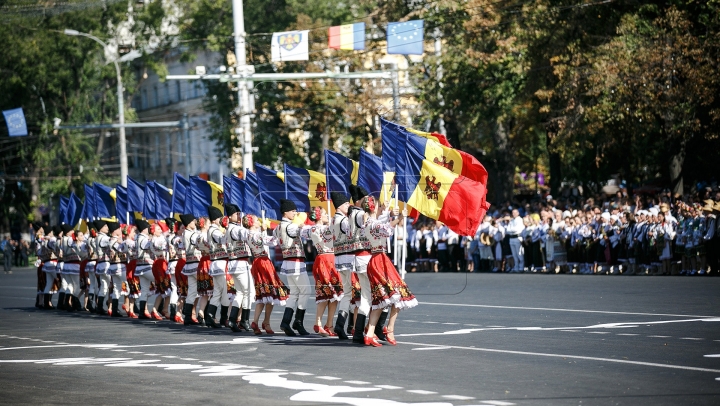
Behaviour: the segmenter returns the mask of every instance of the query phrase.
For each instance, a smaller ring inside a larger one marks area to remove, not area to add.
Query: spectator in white
[[[440,272],[444,272],[449,270],[449,261],[448,246],[447,242],[448,238],[448,233],[449,229],[445,225],[440,222],[437,222],[436,230],[437,234],[437,258],[439,262],[439,268]]]
[[[522,239],[521,234],[525,228],[523,221],[518,210],[513,208],[512,213],[512,218],[506,228],[506,235],[508,236],[514,262],[514,266],[511,272],[523,272],[524,268],[524,251],[522,245]]]
[[[449,271],[454,272],[458,272],[458,262],[461,266],[461,271],[465,271],[467,269],[462,269],[462,265],[464,257],[464,252],[461,243],[461,238],[457,233],[453,231],[448,228],[446,233],[449,261],[448,259],[449,267]]]

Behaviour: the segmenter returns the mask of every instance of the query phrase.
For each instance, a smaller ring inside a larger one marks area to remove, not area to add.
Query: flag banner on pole
[[[312,207],[320,206],[326,209],[328,197],[327,192],[326,178],[324,174],[314,171],[296,167],[285,164],[284,169],[285,183],[287,190],[287,199],[293,200],[296,204],[299,212],[310,212]]]
[[[6,110],[2,112],[4,116],[8,130],[9,136],[28,136],[27,125],[22,107],[17,109]]]
[[[405,159],[402,166],[398,162],[398,178],[402,179],[399,183],[409,197],[406,202],[420,213],[428,217],[446,224],[450,229],[463,236],[469,236],[475,234],[490,205],[485,200],[487,190],[483,184],[474,180],[455,174],[448,169],[430,162],[410,144],[405,150]]]
[[[389,54],[420,55],[424,53],[424,20],[409,20],[411,21],[389,23],[387,29],[387,53]]]
[[[405,136],[407,143],[412,145],[425,159],[433,163],[446,168],[454,173],[482,183],[486,186],[488,178],[488,172],[480,162],[473,156],[463,151],[447,147],[431,139],[420,137],[408,131],[402,131],[401,134]]]
[[[128,207],[129,212],[143,212],[144,208],[145,194],[145,185],[135,180],[128,176],[127,179]]]
[[[133,226],[135,218],[134,213],[131,215],[127,215],[131,212],[128,209],[128,193],[127,188],[117,183],[115,190],[116,190],[116,214],[120,223],[125,224],[129,222]]]
[[[91,220],[95,219],[97,217],[97,213],[95,201],[94,190],[92,186],[87,185],[83,185],[85,194],[85,213],[83,214],[83,218]]]
[[[245,191],[245,181],[237,176],[230,176],[230,184],[232,188],[232,196],[229,200],[226,193],[226,202],[228,202],[237,205],[240,210],[244,212],[243,205],[244,207]]]
[[[412,133],[428,139],[433,140],[441,144],[446,147],[452,148],[451,144],[450,144],[445,135],[433,132],[425,132],[418,130],[410,128],[404,128],[408,131]]]
[[[144,199],[144,203],[142,212],[145,219],[152,220],[157,220],[156,198],[155,185],[154,181],[146,181],[145,188]]]
[[[172,207],[172,212],[176,214],[184,214],[189,213],[184,211],[184,208],[188,189],[190,185],[188,180],[176,172],[174,174],[173,182]]]
[[[173,192],[160,183],[154,182],[155,200],[155,213],[158,220],[163,220],[171,216],[172,208],[172,196]]]
[[[221,185],[208,181],[196,176],[190,176],[190,192],[186,198],[185,208],[191,210],[184,213],[191,213],[196,217],[208,217],[208,206],[212,205],[222,211],[224,210],[224,193]]]
[[[232,203],[234,193],[235,193],[232,182],[231,178],[228,176],[224,176],[223,174],[222,179],[224,194],[224,196],[226,204],[228,203]],[[223,212],[227,215],[226,211],[223,208]]]
[[[67,210],[69,203],[69,198],[64,196],[61,196],[60,195],[58,224],[62,224],[66,222],[65,221],[67,214]]]
[[[115,195],[114,190],[104,185],[94,182],[93,185],[97,213],[97,217],[104,219],[109,219],[113,220],[116,216],[115,202],[114,195]]]
[[[399,133],[403,127],[387,120],[381,117],[380,119],[381,127],[381,138],[382,152],[381,157],[383,165],[383,172],[395,172],[397,151],[396,150],[397,144],[400,137]]]
[[[328,194],[332,191],[342,192],[345,196],[350,197],[349,184],[357,185],[358,179],[359,163],[348,158],[338,153],[329,150],[325,150],[325,156],[326,174]]]
[[[309,60],[308,30],[303,31],[297,31],[279,32],[273,33],[271,48],[271,56],[272,62]]]
[[[373,196],[381,201],[388,201],[381,199],[381,195],[388,195],[390,184],[384,184],[384,178],[382,168],[382,159],[362,149],[360,150],[358,180],[358,185],[363,187]]]
[[[83,208],[83,204],[81,200],[72,192],[71,193],[68,203],[66,214],[65,223],[70,225],[75,226],[80,222],[81,217]]]
[[[330,27],[328,31],[328,47],[331,49],[346,50],[365,50],[365,23],[361,22],[362,23],[357,23]]]
[[[244,214],[251,214],[260,217],[262,208],[262,202],[259,190],[259,182],[256,172],[246,171],[244,176],[246,177],[244,181],[245,188],[242,210]]]
[[[280,199],[285,199],[285,185],[283,180],[284,175],[272,169],[256,163],[255,170],[258,180],[258,188],[261,196],[262,208],[265,212],[266,217],[273,220],[280,220],[282,217],[282,213],[280,213]]]

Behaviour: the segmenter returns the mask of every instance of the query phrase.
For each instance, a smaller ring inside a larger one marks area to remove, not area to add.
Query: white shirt
[[[518,216],[512,219],[509,223],[505,230],[507,235],[518,237],[522,233],[525,228],[522,218]]]

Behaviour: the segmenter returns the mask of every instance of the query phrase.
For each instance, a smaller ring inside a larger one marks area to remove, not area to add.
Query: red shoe
[[[129,314],[127,306],[124,303],[121,308],[122,308],[122,310]]]
[[[376,337],[374,337],[370,338],[366,336],[364,338],[364,344],[367,346],[380,347],[383,345],[379,342],[378,342]]]
[[[270,328],[270,324],[269,323],[267,324],[263,323],[262,326],[262,327],[265,331],[267,334],[272,335],[274,334],[274,331]]]
[[[164,318],[155,310],[153,310],[150,316],[154,319],[157,320],[164,320]]]
[[[393,334],[394,335],[393,331],[386,330],[384,327],[386,340],[390,345],[396,346],[397,342],[394,338],[390,338],[389,335],[389,334]]]
[[[147,319],[152,319],[152,317],[150,313],[146,311],[144,313],[144,317],[142,318]]]
[[[330,337],[337,337],[337,334],[334,333],[334,329],[333,326],[324,326],[325,331],[327,332]]]
[[[111,307],[108,307],[107,314],[108,316],[112,316],[112,312]]]
[[[196,325],[197,324],[199,324],[199,322],[197,318],[195,317],[197,316],[191,316],[192,323]]]
[[[313,327],[315,332],[316,333],[324,337],[327,337],[331,335],[322,327],[316,325]]]
[[[252,322],[251,324],[251,328],[256,335],[261,335],[262,333],[262,332],[258,327],[257,323],[256,322]]]
[[[138,319],[138,317],[135,313],[131,311],[132,312],[128,312],[128,317],[134,319]]]
[[[354,327],[351,331],[351,332],[350,336],[354,336],[355,332],[355,331]]]
[[[176,314],[174,318],[174,321],[177,323],[184,323],[184,321],[182,317],[178,314]]]

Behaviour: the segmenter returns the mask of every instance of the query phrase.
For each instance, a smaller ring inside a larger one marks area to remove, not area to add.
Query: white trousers
[[[341,279],[344,294],[337,307],[338,312],[343,311],[348,312],[349,310],[350,301],[352,297],[352,278],[351,280],[352,270],[344,270],[342,271],[338,271]]]
[[[112,299],[120,299],[120,296],[127,296],[127,292],[123,293],[122,286],[127,281],[126,276],[126,271],[121,271],[123,272],[119,275],[112,274],[113,288]]]
[[[98,275],[99,279],[99,289],[97,295],[97,296],[106,298],[109,293],[109,287],[111,279],[111,276],[107,274],[100,274]]]
[[[289,274],[287,275],[288,288],[290,289],[290,293],[289,297],[286,301],[286,308],[296,309],[305,309],[305,304],[310,297],[310,281],[307,272],[303,271],[298,274]]]
[[[370,284],[369,279],[366,272],[361,273],[357,273],[357,275],[361,289],[361,298],[359,308],[359,313],[368,316],[370,312],[371,308],[372,298],[371,293],[372,293]],[[351,295],[351,290],[349,291]]]
[[[98,285],[97,281],[96,274],[95,272],[88,272],[87,274],[88,280],[89,278],[88,294],[95,294],[98,290]]]
[[[61,285],[59,289],[59,292],[62,293],[69,294],[68,290],[68,286],[67,275],[63,273],[60,274],[61,278]]]
[[[53,286],[54,281],[56,277],[56,273],[55,272],[51,272],[45,271],[46,279],[46,284],[45,289],[43,293],[45,294],[49,294]]]
[[[148,271],[138,276],[140,283],[140,292],[139,296],[138,301],[149,301],[152,297],[154,300],[155,293],[150,291],[151,284],[155,283],[154,282],[154,277],[152,272]]]
[[[212,275],[213,281],[213,294],[208,303],[215,306],[219,308],[222,306],[229,306],[230,302],[227,291],[227,282],[225,274]]]
[[[521,272],[524,270],[524,248],[519,238],[510,238],[509,242],[514,262],[514,266],[513,270]]]
[[[247,271],[243,271],[239,273],[232,274],[236,291],[235,297],[232,303],[232,306],[246,309],[250,309],[250,304],[251,290],[254,294],[254,284],[252,278],[251,272]]]
[[[66,284],[65,293],[70,295],[79,296],[80,292],[80,285],[79,274],[63,274],[63,278]]]
[[[197,274],[192,274],[186,275],[188,280],[188,291],[185,303],[194,304],[194,300],[198,298],[197,287]]]
[[[174,275],[171,275],[171,287],[170,304],[174,305],[177,304],[179,296],[178,297],[177,290],[177,286],[175,282],[175,278]]]

